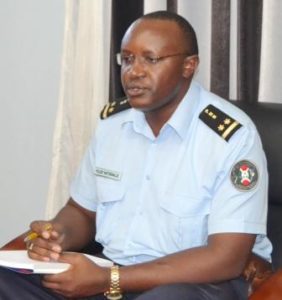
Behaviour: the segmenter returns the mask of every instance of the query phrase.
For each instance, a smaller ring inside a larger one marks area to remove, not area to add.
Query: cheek
[[[124,83],[126,79],[125,80],[126,76],[125,72],[121,71],[120,73],[120,77],[122,85],[124,85]]]
[[[120,77],[122,82],[124,83],[130,80],[132,76],[132,72],[131,69],[125,67],[121,67],[120,70]]]
[[[164,84],[173,85],[177,83],[182,77],[183,79],[183,71],[182,64],[178,64],[180,65],[172,65],[168,66],[165,68],[160,69],[157,73],[153,73],[152,76],[153,76],[157,79]]]
[[[159,76],[152,79],[152,81],[154,84],[155,89],[158,89],[160,93],[165,94],[170,93],[177,88],[181,79],[181,78],[178,74],[168,73],[170,72],[166,72],[164,73],[163,73]]]

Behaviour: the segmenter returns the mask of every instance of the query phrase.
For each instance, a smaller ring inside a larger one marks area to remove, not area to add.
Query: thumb
[[[77,258],[77,256],[81,255],[81,254],[73,252],[63,252],[62,254],[61,252],[60,258],[59,256],[58,262],[69,263],[69,264],[73,264],[74,262]]]

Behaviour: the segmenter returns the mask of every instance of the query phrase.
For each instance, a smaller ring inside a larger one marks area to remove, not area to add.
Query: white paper
[[[33,273],[40,274],[53,274],[60,273],[67,270],[71,265],[67,263],[55,262],[46,262],[34,260],[28,257],[26,250],[0,250],[0,266],[5,267],[17,272],[29,274]],[[112,261],[87,254],[83,254],[88,258],[97,264],[104,267],[110,267],[114,264]]]

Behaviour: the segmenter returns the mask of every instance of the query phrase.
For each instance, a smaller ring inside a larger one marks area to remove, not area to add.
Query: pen
[[[33,240],[39,236],[39,234],[35,232],[30,232],[24,239],[24,241],[25,243],[29,241]],[[49,231],[52,229],[52,225],[50,224],[46,224],[46,227],[45,225],[44,230]]]

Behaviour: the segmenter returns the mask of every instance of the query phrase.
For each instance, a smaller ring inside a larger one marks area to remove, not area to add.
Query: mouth
[[[126,88],[126,94],[130,97],[135,97],[144,95],[147,89],[145,87],[135,86],[130,86]]]

